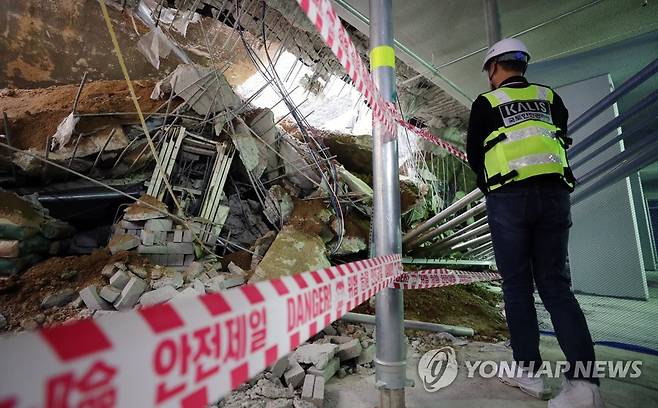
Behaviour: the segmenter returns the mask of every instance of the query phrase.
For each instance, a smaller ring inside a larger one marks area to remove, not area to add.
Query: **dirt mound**
[[[506,324],[498,305],[501,301],[501,296],[488,290],[477,284],[473,284],[418,290],[404,290],[405,319],[470,327],[474,329],[476,333],[475,339],[488,341],[502,339],[506,339],[508,335]],[[355,311],[359,313],[374,314],[374,309],[366,302],[358,307]]]
[[[78,90],[78,85],[66,85],[35,89],[24,89],[20,90],[8,89],[0,92],[0,112],[7,111],[11,141],[15,147],[22,149],[32,148],[43,152],[47,139],[55,133],[60,122],[71,113],[75,97]],[[115,81],[101,81],[89,82],[84,85],[77,108],[79,114],[97,113],[136,112],[125,81]],[[82,117],[75,130],[85,133],[101,128],[129,122],[137,123],[137,115],[121,115],[123,116]],[[165,101],[156,101],[149,99],[155,83],[151,81],[132,81],[142,111],[146,113],[155,112]],[[4,125],[0,115],[0,130]]]
[[[54,257],[46,260],[28,269],[24,274],[7,279],[0,284],[0,312],[5,316],[9,323],[8,330],[15,330],[19,328],[21,321],[28,318],[32,319],[40,313],[45,314],[45,325],[65,321],[77,315],[78,310],[64,307],[60,308],[55,307],[42,311],[40,307],[41,302],[47,295],[56,293],[65,289],[71,289],[78,291],[89,285],[104,285],[106,280],[101,274],[102,267],[114,262],[122,262],[138,265],[149,266],[148,262],[138,254],[125,252],[112,255],[106,248],[84,256]]]

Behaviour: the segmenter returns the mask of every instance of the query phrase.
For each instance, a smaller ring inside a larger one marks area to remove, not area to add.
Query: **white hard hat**
[[[504,54],[511,54],[504,59],[508,60],[518,60],[528,62],[530,59],[530,55],[524,43],[518,39],[512,38],[506,38],[499,41],[489,48],[485,56],[483,64],[483,71],[489,61]]]

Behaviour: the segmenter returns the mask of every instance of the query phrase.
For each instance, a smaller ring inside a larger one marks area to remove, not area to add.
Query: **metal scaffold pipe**
[[[373,115],[373,220],[374,248],[376,256],[401,253],[401,228],[399,178],[397,135],[393,133]],[[376,370],[376,385],[380,392],[380,408],[401,408],[405,407],[406,365],[406,347],[404,339],[404,314],[403,293],[402,289],[388,288],[376,294],[376,324],[377,336],[375,364]],[[385,102],[394,102],[395,86],[395,59],[393,45],[392,12],[392,0],[370,0],[370,57],[372,77]]]
[[[481,198],[484,194],[478,189],[472,191],[425,222],[406,234],[403,240],[403,244],[413,246],[414,239],[420,236],[431,228],[451,215],[462,209],[472,202]]]
[[[427,253],[433,252],[437,252],[437,253],[456,244],[481,235],[485,233],[489,232],[489,224],[483,225],[464,233],[460,233],[454,234],[433,244],[426,249]]]
[[[408,249],[412,249],[415,248],[422,243],[432,239],[475,216],[476,216],[486,210],[486,203],[483,202],[455,217],[443,224],[410,242],[404,246]]]
[[[644,82],[658,71],[658,57],[641,70],[631,77],[614,91],[607,95],[568,125],[569,133],[573,134],[614,103],[620,98]]]
[[[477,246],[483,243],[487,242],[491,240],[491,235],[492,234],[488,233],[487,234],[462,243],[456,245],[451,248],[453,251],[457,251],[466,248]]]

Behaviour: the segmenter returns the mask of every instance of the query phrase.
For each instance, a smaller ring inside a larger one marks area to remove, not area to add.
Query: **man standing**
[[[535,378],[534,373],[542,363],[539,348],[539,328],[534,302],[534,284],[551,318],[558,341],[569,363],[560,394],[548,403],[549,408],[603,407],[597,380],[591,374],[595,357],[592,340],[583,313],[571,289],[571,279],[565,267],[569,229],[571,225],[569,196],[575,181],[569,167],[566,151],[571,141],[566,135],[568,112],[560,97],[549,87],[529,83],[524,76],[530,56],[524,43],[512,38],[499,41],[487,51],[483,68],[487,73],[492,90],[479,96],[472,104],[467,140],[468,162],[477,176],[479,188],[485,193],[489,222],[496,262],[503,279],[503,295],[514,360],[524,368],[523,376],[514,377],[500,376],[501,381],[541,399],[547,398],[549,393],[542,378]]]

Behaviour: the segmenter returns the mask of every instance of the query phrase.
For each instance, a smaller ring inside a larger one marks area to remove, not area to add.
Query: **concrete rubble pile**
[[[156,265],[117,262],[106,265],[101,272],[106,284],[100,285],[90,285],[84,288],[79,292],[80,306],[84,306],[95,317],[101,316],[109,312],[131,309],[138,306],[150,306],[182,298],[220,292],[245,283],[245,277],[242,271],[233,265],[229,266],[227,271],[222,271],[222,264],[216,260],[210,259],[202,262],[193,262],[183,271]]]
[[[20,272],[45,257],[56,255],[63,251],[66,244],[66,239],[72,235],[74,229],[66,223],[51,217],[46,209],[33,197],[20,197],[13,193],[0,190],[0,242],[0,276],[9,276]]]
[[[325,384],[333,378],[343,378],[349,375],[371,376],[374,372],[373,363],[375,352],[374,327],[349,324],[339,321],[329,326],[306,343],[299,346],[296,350],[280,359],[259,376],[244,384],[216,405],[219,408],[258,407],[323,407],[325,402]]]

